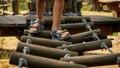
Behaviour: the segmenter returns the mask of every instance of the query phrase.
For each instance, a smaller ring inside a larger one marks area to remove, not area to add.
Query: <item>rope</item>
[[[71,54],[67,53],[68,54],[65,54],[64,58],[68,58],[71,57]],[[68,48],[64,48],[64,51],[69,51],[69,49]],[[75,64],[75,62],[73,61],[68,62],[71,64]],[[66,44],[62,44],[62,46],[68,46]]]
[[[21,68],[23,67],[24,64],[26,68],[28,68],[28,63],[26,59],[24,58],[20,58],[18,64],[19,68]],[[23,54],[31,53],[30,52],[30,48],[27,46],[26,45],[23,49]],[[28,43],[32,43],[32,40],[31,39],[27,39],[26,42],[26,43],[30,44]],[[28,30],[28,36],[32,37],[30,36],[32,36]],[[32,19],[30,22],[30,26],[32,23]]]
[[[19,68],[23,68],[22,67],[24,64],[26,68],[28,68],[28,63],[26,59],[24,58],[20,58],[19,61],[19,65],[18,63]]]
[[[113,51],[109,49],[105,42],[102,42],[101,44],[101,48],[104,49],[105,48],[106,49],[111,53],[113,53]],[[85,21],[87,20],[83,18],[82,20],[86,25],[86,29],[90,30],[88,31],[93,31],[91,28],[91,27],[87,21]],[[100,39],[97,34],[98,33],[93,32],[92,34],[93,38],[99,41],[100,41]]]
[[[23,53],[26,54],[26,53],[30,53],[30,48],[27,46],[26,45],[23,49]]]

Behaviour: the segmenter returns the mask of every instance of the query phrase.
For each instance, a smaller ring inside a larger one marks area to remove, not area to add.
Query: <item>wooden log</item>
[[[81,53],[87,51],[99,49],[101,49],[101,44],[103,43],[107,43],[105,44],[109,47],[112,47],[112,41],[109,39],[102,39],[104,40],[97,41],[93,41],[82,43],[74,44],[66,46],[62,46],[56,47],[62,49],[67,48],[71,51],[73,51]]]
[[[19,6],[19,0],[13,0],[12,3],[12,9],[13,7],[12,11],[13,11],[15,15],[19,14],[19,8],[18,10]]]
[[[62,29],[67,29],[70,33],[71,34],[72,33],[73,34],[80,32],[83,32],[80,30],[86,30],[86,24],[84,23],[73,23],[69,24],[61,24],[60,27],[64,28]],[[51,30],[51,26],[49,24],[48,26],[44,26],[46,27],[45,30],[45,31],[39,33],[41,34],[39,36],[43,35],[41,33],[46,32],[44,33],[48,33],[50,32],[46,30]],[[28,29],[24,30],[24,35],[27,35],[28,33]],[[94,26],[93,22],[89,22],[90,26],[93,27]],[[78,30],[78,32],[75,32],[75,30]],[[49,37],[49,36],[50,35],[46,36]],[[74,32],[75,33],[73,33],[73,32]]]
[[[71,44],[71,42],[67,42],[63,41],[54,40],[42,38],[32,37],[26,36],[22,36],[21,39],[22,42],[26,42],[27,39],[31,39],[32,43],[32,44],[43,45],[48,47],[52,47],[55,48],[62,45],[63,44],[67,44],[67,45]]]
[[[101,33],[100,29],[96,29],[96,30],[84,32],[71,35],[70,39],[66,41],[74,43],[79,43],[84,41],[88,41],[90,39],[91,40],[95,40],[90,38],[92,38],[92,33],[94,32],[98,34],[98,37]],[[44,33],[44,31],[42,31],[39,36],[39,33],[38,36],[40,37],[44,36],[44,39],[45,37],[46,39],[49,35],[50,36],[49,39],[51,37],[52,38],[50,34],[50,31]],[[46,38],[45,36],[47,36]],[[24,40],[26,40],[25,38]],[[47,35],[47,33],[48,33],[48,34]],[[89,36],[90,36],[90,37],[89,38]],[[103,38],[103,37],[102,36],[102,38]]]
[[[70,23],[75,23],[82,22],[82,19],[85,18],[87,22],[90,22],[90,17],[81,17],[83,16],[77,17],[70,17],[64,16],[62,17],[61,18],[61,24]],[[52,25],[53,19],[51,16],[47,16],[46,15],[45,20],[46,25]],[[31,16],[33,17],[29,16],[27,17],[26,18],[26,22],[28,22],[29,24],[30,20],[35,20],[37,18],[33,16]]]
[[[80,30],[86,30],[86,24],[84,23],[69,23],[67,24],[60,24],[60,28],[61,27],[64,29],[71,30],[69,31],[73,30],[71,31],[78,30],[80,33]],[[45,30],[51,30],[52,24],[48,24],[50,25],[46,24],[45,26]],[[95,26],[94,25],[94,23],[92,22],[88,22],[91,27]]]
[[[120,53],[112,53],[112,54],[98,55],[91,55],[79,56],[67,58],[61,58],[61,60],[69,62],[70,61],[74,61],[75,63],[82,64],[89,66],[96,66],[109,65],[116,64],[116,61],[119,56],[120,58]]]
[[[87,68],[87,66],[79,64],[71,64],[67,62],[57,60],[53,59],[52,59],[41,57],[31,55],[19,53],[17,52],[12,52],[11,55],[10,60],[10,64],[18,65],[19,59],[22,58],[26,59],[28,63],[28,67],[31,68]]]
[[[90,35],[92,36],[88,36],[84,38],[85,43],[86,42],[98,40],[92,37],[94,36]],[[107,35],[98,34],[98,37],[101,39],[107,39]]]
[[[61,24],[60,26],[64,29],[80,29],[78,30],[82,29],[86,29],[86,24],[84,23],[72,23],[68,24]],[[93,22],[89,22],[90,26],[93,27],[94,25],[94,23]]]
[[[29,47],[30,51],[30,53],[28,54],[39,56],[48,57],[46,58],[60,59],[60,58],[65,56],[66,54],[70,54],[72,56],[78,56],[78,53],[77,52],[67,51],[66,51],[59,49],[54,48],[46,47],[42,45],[38,45],[23,43],[22,42],[18,44],[17,49],[16,51],[21,52],[23,52],[23,50],[25,46]]]
[[[23,15],[28,15],[29,13],[29,11],[21,11],[20,14]]]
[[[52,37],[50,34],[50,30],[44,30],[42,31],[38,34],[33,34],[34,37],[38,37],[51,39]],[[28,34],[28,29],[25,29],[24,32],[24,36],[27,36]]]
[[[9,15],[13,15],[14,13],[9,11],[5,11],[5,9],[3,13]]]
[[[81,16],[77,17],[72,17],[66,16],[65,19],[65,23],[73,23],[78,22],[82,22],[83,17],[85,19],[86,19],[87,22],[90,22],[90,17],[85,17]]]
[[[96,29],[96,30],[84,32],[72,35],[71,34],[71,38],[67,41],[71,42],[70,41],[73,43],[76,43],[85,41],[84,37],[85,38],[89,36],[92,36],[92,33],[95,32],[97,34],[101,34],[101,33],[100,29]]]

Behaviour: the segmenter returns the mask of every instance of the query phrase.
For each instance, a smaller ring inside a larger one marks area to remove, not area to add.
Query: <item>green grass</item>
[[[113,32],[113,36],[117,36],[116,37],[118,36],[118,32]]]
[[[92,5],[83,5],[82,9],[80,10],[83,11],[90,11],[92,7]]]

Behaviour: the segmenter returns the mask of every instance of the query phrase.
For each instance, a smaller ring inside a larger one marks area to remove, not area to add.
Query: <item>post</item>
[[[12,6],[14,14],[15,15],[19,14],[19,0],[12,0]]]

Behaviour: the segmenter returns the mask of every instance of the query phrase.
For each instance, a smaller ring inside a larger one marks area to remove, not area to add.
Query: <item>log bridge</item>
[[[107,35],[112,35],[114,31],[115,32],[120,32],[120,18],[116,18],[103,16],[96,16],[93,15],[91,16],[74,17],[62,17],[61,22],[65,24],[61,24],[61,26],[63,26],[65,28],[69,28],[71,34],[73,34],[85,31],[86,31],[85,27],[86,28],[84,23],[80,23],[82,18],[83,18],[83,17],[87,19],[88,22],[90,22],[93,29],[100,29],[102,33],[102,34]],[[32,18],[34,21],[35,17],[34,15],[30,15],[30,16],[25,17],[27,16],[0,16],[0,36],[22,36],[24,33],[24,29],[28,28],[27,27],[27,22],[29,22]],[[52,20],[52,17],[45,17],[46,25],[48,28],[46,28],[46,29],[50,28]],[[70,26],[73,24],[67,24],[66,26],[65,22],[70,23],[74,23],[74,21],[78,23],[72,25],[76,26],[74,27],[68,27]],[[82,26],[79,26],[80,24]],[[78,24],[79,22],[79,25]],[[75,31],[72,31],[73,30]]]
[[[114,19],[116,20],[111,22],[106,21],[102,21],[102,23],[94,20],[94,21],[90,21],[90,18],[88,17],[62,17],[61,20],[61,27],[64,28],[68,29],[71,33],[71,37],[67,40],[63,41],[55,40],[50,40],[52,39],[50,33],[50,28],[52,20],[52,18],[48,17],[46,17],[45,20],[46,24],[45,27],[46,29],[39,33],[34,35],[29,33],[27,28],[26,30],[24,27],[24,31],[23,34],[20,39],[22,41],[20,42],[19,42],[17,47],[15,51],[11,52],[10,57],[10,64],[17,65],[18,65],[19,68],[25,67],[34,68],[70,68],[86,68],[90,67],[95,66],[109,65],[116,64],[120,65],[120,53],[114,53],[112,50],[108,49],[112,47],[112,39],[108,39],[107,37],[108,33],[105,34],[101,29],[95,29],[98,28],[98,25],[105,30],[108,29],[108,27],[105,26],[110,26],[109,27],[109,31],[115,29],[112,27],[118,27],[120,23],[117,22],[120,21],[120,19]],[[98,49],[106,49],[111,53],[109,54],[101,54],[85,55],[84,52],[93,50],[97,50]],[[28,24],[36,18],[34,18],[28,17],[27,20],[26,27],[30,25]],[[98,23],[96,24],[95,22],[96,22]],[[101,26],[103,25],[104,23],[104,26]],[[114,22],[114,26],[113,24]],[[83,23],[80,23],[81,22]],[[107,32],[108,30],[106,31]]]

